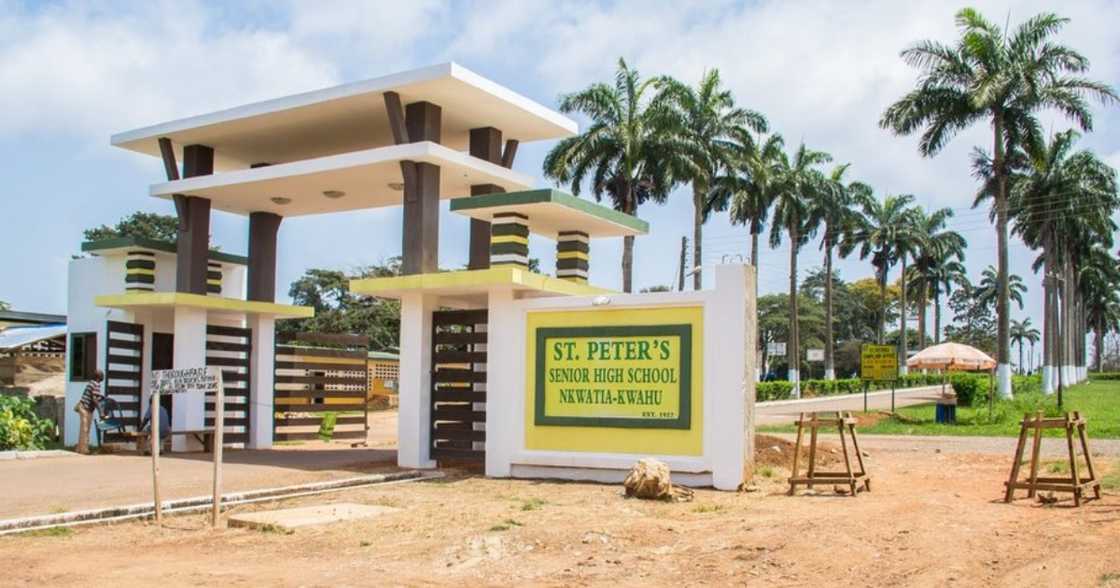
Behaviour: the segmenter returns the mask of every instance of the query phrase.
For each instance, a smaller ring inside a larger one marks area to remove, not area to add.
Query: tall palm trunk
[[[634,249],[634,237],[629,235],[624,237],[623,244],[623,254],[621,262],[623,277],[623,292],[628,293],[632,292],[633,251]],[[626,196],[625,204],[623,212],[633,215],[636,208],[630,182],[624,182],[624,188]]]
[[[693,266],[697,269],[693,275],[693,284],[694,290],[700,290],[702,285],[702,276],[700,268],[702,264],[702,233],[703,219],[704,197],[707,191],[705,186],[701,183],[693,182],[693,203],[694,207],[693,232]]]
[[[918,300],[916,304],[918,311],[918,348],[922,349],[926,347],[927,329],[927,310],[928,303],[927,298],[928,294],[924,285],[919,289]]]
[[[1103,356],[1104,334],[1104,324],[1103,317],[1098,317],[1096,326],[1094,330],[1094,348],[1095,360],[1094,358],[1095,369],[1098,373],[1103,372]]]
[[[941,340],[941,316],[940,293],[937,289],[934,296],[935,301],[934,304],[934,319],[935,323],[934,325],[935,329],[934,340],[935,344],[940,344]]]
[[[831,232],[831,227],[826,226],[826,230],[824,239],[825,257],[825,273],[826,277],[824,294],[825,300],[825,331],[824,380],[835,380],[833,353],[834,349],[833,298],[832,267],[833,261],[832,251],[833,239]]]
[[[878,276],[880,288],[881,299],[881,303],[879,311],[879,315],[877,339],[877,343],[881,345],[884,344],[885,338],[886,313],[887,305],[887,270],[885,266],[878,269]]]
[[[787,356],[789,363],[789,379],[793,387],[794,398],[801,398],[799,369],[800,365],[799,342],[799,315],[797,292],[797,258],[799,238],[799,233],[796,220],[789,228],[790,244],[790,315],[789,340],[787,346]]]
[[[750,263],[755,270],[756,274],[754,295],[757,302],[758,294],[758,270],[759,248],[759,239],[760,223],[756,220],[751,220],[751,226]],[[761,381],[761,375],[766,373],[766,363],[765,350],[763,350],[763,358],[760,369],[756,370],[755,379]],[[755,334],[754,348],[759,349],[758,332],[757,328],[754,330]]]
[[[1018,343],[1019,349],[1019,356],[1018,371],[1019,375],[1024,375],[1024,363],[1023,359],[1024,355],[1023,340],[1019,339]]]
[[[997,110],[994,114],[994,157],[993,165],[997,181],[997,192],[995,198],[997,229],[998,284],[997,295],[997,319],[998,323],[997,364],[998,393],[1005,398],[1011,397],[1009,338],[1010,333],[1009,300],[1008,220],[1007,171],[1004,164],[1005,159],[1003,130],[1004,124],[1002,111]]]
[[[898,369],[899,375],[905,376],[908,372],[908,368],[906,362],[908,355],[907,324],[907,302],[905,278],[906,274],[907,264],[906,254],[904,253],[900,256],[901,260],[901,272],[900,305],[900,313],[899,326],[900,334],[898,350],[899,350]]]
[[[1055,333],[1056,323],[1054,319],[1055,307],[1055,290],[1053,281],[1054,263],[1053,257],[1054,253],[1051,244],[1051,240],[1049,236],[1043,238],[1043,252],[1044,266],[1043,289],[1044,293],[1043,302],[1043,332],[1042,341],[1043,345],[1042,364],[1042,389],[1045,394],[1051,394],[1054,390],[1054,384],[1055,344],[1056,340]]]

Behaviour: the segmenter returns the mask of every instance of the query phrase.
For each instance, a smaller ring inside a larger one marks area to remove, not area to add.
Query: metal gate
[[[107,321],[105,351],[106,355],[104,393],[117,402],[122,417],[127,427],[134,431],[138,429],[141,417],[140,406],[142,383],[142,364],[144,337],[142,325],[115,321]],[[129,442],[133,440],[114,432],[107,432],[102,439],[106,442]]]
[[[485,453],[486,352],[488,313],[486,309],[437,311],[433,313],[432,330],[431,417],[431,457],[436,460],[458,460],[483,461]]]
[[[250,383],[251,378],[250,369],[251,329],[247,328],[216,325],[207,325],[205,366],[221,366],[223,376],[224,406],[224,445],[248,443],[251,423],[250,414],[252,410]],[[215,410],[214,394],[207,394],[205,404],[205,428],[214,427]]]
[[[346,439],[364,442],[368,432],[368,337],[358,335],[301,333],[293,335],[277,335],[275,348],[274,405],[274,440],[282,442],[319,439],[325,417],[329,414],[335,415],[330,439]]]

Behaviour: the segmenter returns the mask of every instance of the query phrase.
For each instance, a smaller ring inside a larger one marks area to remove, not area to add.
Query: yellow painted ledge
[[[238,299],[178,292],[146,292],[96,296],[95,301],[96,306],[118,308],[186,307],[225,312],[265,315],[272,315],[278,318],[307,318],[315,315],[312,307],[290,305],[257,301],[249,301]]]
[[[613,293],[613,291],[540,274],[519,268],[504,267],[485,269],[421,274],[395,277],[350,280],[350,290],[354,293],[385,297],[398,297],[405,292],[422,291],[447,295],[459,295],[480,293],[497,287],[510,286],[516,290],[561,295],[592,295]]]

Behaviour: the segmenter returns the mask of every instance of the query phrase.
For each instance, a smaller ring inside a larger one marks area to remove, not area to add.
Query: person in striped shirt
[[[94,410],[98,409],[101,401],[104,397],[101,391],[101,384],[104,378],[102,370],[95,370],[75,408],[80,418],[80,424],[78,441],[76,449],[77,453],[85,455],[89,453],[89,438]]]

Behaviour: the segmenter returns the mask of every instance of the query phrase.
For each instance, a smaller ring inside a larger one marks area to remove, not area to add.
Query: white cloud
[[[258,29],[215,29],[205,21],[206,6],[188,1],[137,4],[134,10],[111,14],[96,5],[74,2],[27,12],[10,7],[0,19],[0,29],[6,33],[0,43],[0,90],[7,103],[17,105],[0,113],[0,132],[33,134],[41,138],[46,133],[75,134],[104,143],[112,132],[338,82],[336,66],[305,48],[295,45],[289,34]]]

